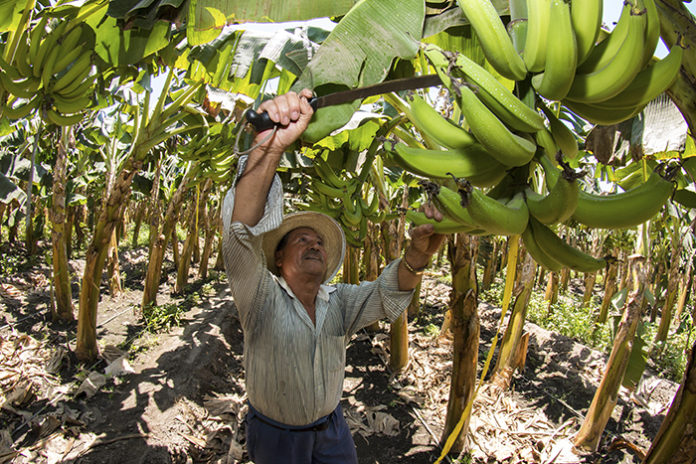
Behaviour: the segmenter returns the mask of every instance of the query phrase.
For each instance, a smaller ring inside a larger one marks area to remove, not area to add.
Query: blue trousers
[[[345,420],[340,403],[331,414],[305,426],[290,426],[282,424],[267,417],[258,412],[249,403],[249,411],[246,416],[247,430],[247,450],[252,461],[256,464],[357,464],[357,455],[354,442],[348,426]]]

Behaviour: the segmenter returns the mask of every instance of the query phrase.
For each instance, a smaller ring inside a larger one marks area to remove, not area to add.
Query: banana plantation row
[[[606,372],[574,443],[581,448],[596,449],[622,383],[635,387],[626,374],[642,318],[660,322],[652,347],[662,349],[677,321],[693,320],[693,283],[696,159],[691,138],[675,150],[601,157],[586,146],[587,128],[625,122],[649,108],[664,110],[674,102],[693,134],[695,36],[689,35],[695,20],[679,1],[627,0],[613,33],[601,29],[602,1],[529,1],[503,18],[489,0],[458,2],[438,10],[417,1],[360,2],[342,16],[331,33],[310,26],[267,34],[224,29],[203,41],[198,31],[161,20],[148,29],[116,17],[108,1],[46,5],[32,1],[10,2],[10,14],[0,30],[0,242],[24,241],[29,255],[36,253],[38,240],[50,240],[55,318],[78,319],[76,354],[85,361],[98,356],[97,313],[104,279],[113,295],[120,291],[118,250],[128,243],[138,247],[141,231],[147,231],[148,256],[141,310],[156,304],[166,251],[171,247],[178,272],[174,292],[185,289],[192,261],[198,263],[199,278],[205,278],[212,258],[219,260],[220,202],[233,177],[239,156],[254,136],[245,130],[244,113],[273,88],[278,93],[311,87],[321,94],[403,76],[436,74],[442,85],[438,92],[404,92],[364,101],[320,108],[296,149],[284,156],[281,172],[289,208],[321,211],[341,222],[350,245],[341,278],[348,283],[376,277],[381,266],[401,255],[408,224],[430,221],[416,210],[425,202],[433,202],[446,216],[435,229],[452,235],[447,250],[452,276],[452,294],[447,318],[455,339],[452,384],[443,444],[460,451],[476,387],[478,342],[477,291],[504,270],[503,318],[510,313],[491,381],[506,389],[524,351],[524,324],[531,287],[545,272],[551,301],[572,271],[583,274],[588,301],[599,275],[605,288],[595,324],[606,324],[612,315],[620,318]],[[696,438],[676,425],[694,422],[694,351],[692,347],[680,389],[646,462],[661,462],[684,451]],[[392,369],[404,367],[407,357],[406,315],[392,324]],[[73,308],[68,262],[78,252],[85,256],[77,309]],[[476,274],[480,243],[493,247],[480,284]],[[662,60],[653,56],[660,36],[671,50]],[[367,30],[365,18],[379,18],[383,31]],[[386,50],[375,50],[374,43],[394,45]]]

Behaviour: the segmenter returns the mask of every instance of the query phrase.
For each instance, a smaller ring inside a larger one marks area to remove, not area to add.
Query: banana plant
[[[200,88],[200,84],[195,82],[169,94],[175,71],[170,67],[163,89],[151,112],[150,107],[150,92],[146,91],[139,105],[124,105],[123,113],[126,118],[126,130],[119,136],[128,142],[124,157],[114,181],[112,193],[105,200],[105,206],[101,211],[87,252],[85,269],[83,274],[79,306],[76,354],[82,360],[94,359],[98,352],[96,341],[96,320],[99,297],[99,284],[107,254],[108,244],[123,207],[129,196],[133,178],[144,164],[153,148],[171,138],[205,126],[205,117],[186,106],[194,97]]]

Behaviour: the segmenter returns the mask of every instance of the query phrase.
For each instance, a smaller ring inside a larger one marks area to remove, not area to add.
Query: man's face
[[[279,269],[281,274],[286,280],[304,274],[310,277],[314,277],[320,280],[325,276],[327,255],[324,246],[323,239],[312,229],[308,227],[300,227],[289,232],[285,246],[276,252],[276,265]]]

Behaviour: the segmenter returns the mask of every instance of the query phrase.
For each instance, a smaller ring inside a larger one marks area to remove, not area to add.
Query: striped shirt
[[[282,277],[275,276],[266,267],[261,245],[262,234],[279,226],[282,220],[282,186],[279,178],[275,175],[261,220],[253,227],[231,220],[234,198],[234,187],[226,195],[223,206],[223,255],[229,282],[244,334],[244,361],[248,399],[258,411],[272,419],[288,425],[307,425],[331,413],[340,401],[344,378],[346,347],[352,335],[360,329],[380,319],[386,318],[393,322],[408,305],[413,292],[398,290],[398,259],[387,266],[377,280],[356,285],[321,285],[316,301],[316,324],[313,324],[307,312]],[[246,156],[239,162],[239,173],[243,172]]]

